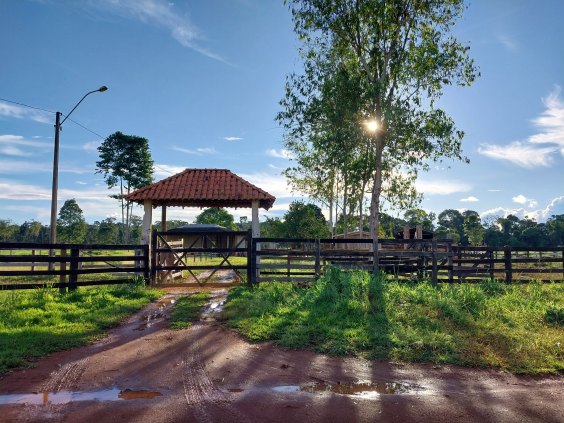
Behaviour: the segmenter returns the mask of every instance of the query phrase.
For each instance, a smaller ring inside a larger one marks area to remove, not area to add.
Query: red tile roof
[[[198,207],[252,207],[252,200],[258,200],[261,208],[268,209],[274,204],[275,197],[226,169],[187,169],[182,172],[150,185],[141,188],[129,194],[126,198],[132,202],[142,203],[146,200],[151,200],[154,205]]]

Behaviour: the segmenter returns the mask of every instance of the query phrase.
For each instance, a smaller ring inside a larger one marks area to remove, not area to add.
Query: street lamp
[[[105,86],[101,86],[100,88],[86,93],[74,107],[65,117],[61,122],[60,120],[62,113],[56,111],[55,136],[53,168],[52,195],[51,207],[50,226],[50,244],[56,244],[56,227],[57,205],[58,183],[58,171],[59,149],[59,135],[62,125],[86,97],[91,94],[97,92],[103,92],[109,89]]]

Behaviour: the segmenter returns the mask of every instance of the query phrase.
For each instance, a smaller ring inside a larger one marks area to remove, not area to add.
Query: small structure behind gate
[[[227,276],[237,280],[247,280],[249,273],[249,251],[251,244],[251,231],[229,231],[222,227],[209,228],[216,225],[186,225],[193,228],[184,227],[182,231],[174,230],[163,232],[153,231],[151,251],[152,252],[151,283],[160,285],[169,284],[174,280],[173,274],[190,279],[200,285],[205,284],[217,275],[219,271],[229,271],[233,273]]]

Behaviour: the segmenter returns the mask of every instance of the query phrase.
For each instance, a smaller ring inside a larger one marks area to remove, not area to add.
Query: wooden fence
[[[448,240],[379,240],[379,262],[382,270],[401,279],[414,279],[428,278],[432,283],[443,282],[474,282],[486,279],[497,279],[510,283],[538,280],[545,282],[560,282],[564,280],[564,247],[527,249],[523,248],[467,247],[454,245]],[[262,282],[277,281],[309,282],[319,277],[327,266],[332,265],[350,269],[373,270],[372,239],[298,239],[276,238],[254,238],[251,246],[250,283],[254,284]]]
[[[180,283],[186,283],[187,274],[199,284],[209,282],[217,271],[234,271],[238,279],[246,279],[249,284],[272,281],[310,282],[316,279],[331,265],[349,269],[361,269],[371,271],[373,267],[372,241],[368,239],[317,239],[251,238],[248,232],[225,232],[222,236],[229,237],[231,243],[224,245],[217,240],[217,234],[199,233],[189,245],[175,246],[163,238],[160,245],[156,238],[166,234],[156,233],[151,246],[59,244],[0,243],[0,289],[21,289],[43,287],[58,287],[62,290],[90,285],[117,284],[128,282],[132,276],[139,275],[153,282],[166,282],[169,272],[179,273]],[[495,279],[515,283],[537,280],[545,282],[560,282],[564,280],[564,247],[526,249],[522,248],[466,247],[453,245],[451,241],[431,240],[385,240],[379,241],[379,261],[381,269],[401,280],[429,279],[433,282],[475,282],[487,279]],[[197,264],[195,257],[202,254],[214,256],[216,260]],[[202,242],[207,239],[211,245]]]
[[[79,286],[118,284],[130,282],[132,276],[138,275],[149,278],[149,246],[106,245],[88,244],[46,244],[24,243],[0,243],[0,289],[26,289],[44,287],[57,287],[62,291],[68,288],[72,290]]]

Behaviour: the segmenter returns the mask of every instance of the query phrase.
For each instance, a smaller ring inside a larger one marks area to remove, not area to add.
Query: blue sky
[[[301,68],[290,16],[280,0],[202,0],[169,2],[158,0],[5,0],[0,2],[0,98],[66,114],[86,92],[107,84],[109,91],[90,95],[65,123],[61,136],[59,208],[66,198],[76,198],[89,222],[120,214],[118,201],[110,199],[102,177],[94,173],[99,141],[116,131],[148,137],[158,180],[189,167],[228,168],[276,196],[278,201],[268,215],[281,216],[294,197],[280,173],[289,163],[283,148],[282,132],[274,120],[283,94],[285,75]],[[424,194],[422,209],[437,212],[449,208],[477,210],[485,219],[510,213],[543,221],[552,214],[564,213],[564,61],[563,1],[557,0],[503,0],[481,1],[473,1],[454,32],[460,40],[468,43],[482,75],[471,88],[450,88],[440,102],[466,134],[463,146],[472,163],[444,162],[421,174],[417,185]],[[0,219],[49,221],[54,114],[0,100]],[[170,209],[169,218],[192,220],[200,209]],[[237,216],[250,215],[249,209],[231,210]]]

